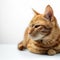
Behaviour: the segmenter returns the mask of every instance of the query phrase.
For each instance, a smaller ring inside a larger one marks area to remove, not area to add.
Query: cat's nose
[[[31,34],[31,32],[28,33]]]
[[[35,30],[32,28],[30,29],[29,29],[28,33],[30,34]]]

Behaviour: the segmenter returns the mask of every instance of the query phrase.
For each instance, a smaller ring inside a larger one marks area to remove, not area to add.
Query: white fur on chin
[[[41,34],[36,34],[38,35],[34,37],[30,35],[28,36],[33,40],[40,40],[45,36]]]

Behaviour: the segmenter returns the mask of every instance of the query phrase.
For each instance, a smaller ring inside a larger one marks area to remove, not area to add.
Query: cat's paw
[[[55,55],[56,53],[56,51],[52,49],[51,49],[49,50],[48,51],[48,55]]]
[[[24,47],[22,42],[21,41],[18,45],[18,49],[20,50],[24,50],[26,48]]]

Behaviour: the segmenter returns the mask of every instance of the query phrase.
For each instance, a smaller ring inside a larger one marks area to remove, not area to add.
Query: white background
[[[0,44],[0,60],[60,60],[60,54],[57,54],[53,56],[46,55],[34,54],[28,51],[29,50],[20,51],[17,49],[17,45],[15,44]]]
[[[23,38],[24,32],[30,21],[34,15],[33,11],[32,13],[32,8],[33,8],[37,11],[41,13],[44,13],[45,8],[48,4],[51,5],[54,11],[54,15],[56,16],[58,23],[60,23],[60,0],[0,0],[0,43],[4,43],[11,44],[9,43],[16,44],[20,41],[24,39]]]
[[[24,32],[29,23],[34,15],[33,10],[32,12],[32,8],[33,8],[37,11],[41,13],[44,13],[45,8],[48,4],[51,5],[54,11],[54,15],[55,15],[60,26],[60,0],[0,0],[0,60],[60,60],[60,54],[57,54],[53,56],[43,55],[35,54],[31,53],[27,50],[23,51],[19,51],[17,48],[18,41],[19,42],[23,40],[23,38]]]

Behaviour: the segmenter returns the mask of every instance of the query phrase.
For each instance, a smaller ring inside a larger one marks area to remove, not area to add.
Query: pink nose
[[[31,32],[28,33],[31,34]]]
[[[34,31],[33,27],[32,29],[31,27],[28,32],[30,34]]]

